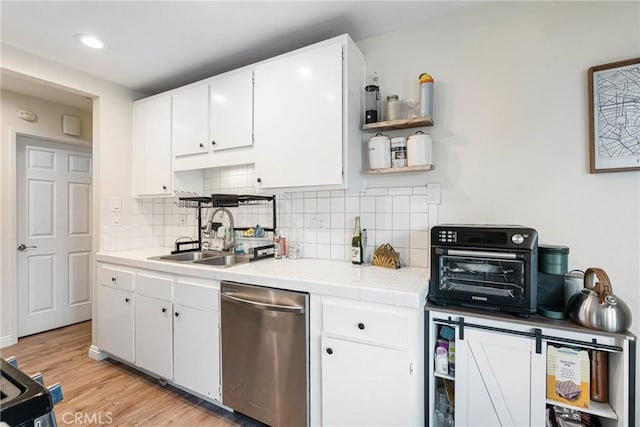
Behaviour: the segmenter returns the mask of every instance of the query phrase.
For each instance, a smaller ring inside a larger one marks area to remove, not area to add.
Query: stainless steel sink
[[[194,252],[190,252],[180,253],[168,255],[158,256],[150,258],[151,259],[167,261],[186,262],[191,262],[195,261],[208,259],[214,257],[219,257],[223,255],[219,252],[212,252],[196,251]]]
[[[222,267],[228,267],[236,265],[250,262],[250,257],[245,255],[236,255],[230,254],[228,255],[212,257],[195,261],[193,262],[197,264],[202,264],[215,266]]]
[[[189,252],[151,257],[148,259],[185,263],[191,263],[207,265],[223,268],[250,262],[250,257],[246,255],[238,255],[226,253],[218,251],[196,251],[192,252]]]

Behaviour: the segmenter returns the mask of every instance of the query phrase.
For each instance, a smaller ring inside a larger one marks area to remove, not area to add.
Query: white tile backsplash
[[[350,260],[350,246],[355,216],[361,216],[361,227],[367,230],[367,245],[364,258],[369,262],[376,247],[389,242],[400,253],[403,263],[426,268],[429,264],[429,224],[438,222],[438,205],[429,203],[439,192],[439,186],[433,187],[428,199],[427,185],[410,187],[370,188],[363,192],[357,192],[340,190],[295,192],[276,194],[276,204],[278,227],[288,239],[289,244],[295,243],[301,245],[304,257],[344,260]],[[176,198],[134,199],[132,210],[132,225],[118,227],[108,226],[103,229],[103,250],[124,250],[155,246],[173,247],[176,239],[183,236],[197,238],[197,218],[195,209],[178,207]],[[252,164],[209,169],[203,172],[203,194],[222,193],[255,194],[254,168]],[[269,206],[245,206],[233,209],[236,226],[253,226],[257,223],[270,228],[272,220]],[[203,210],[203,218],[209,214],[209,210]]]

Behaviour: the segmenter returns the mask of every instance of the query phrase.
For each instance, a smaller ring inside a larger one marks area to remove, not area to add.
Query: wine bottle
[[[355,219],[355,223],[354,234],[352,238],[352,263],[358,265],[363,264],[363,255],[362,238],[362,234],[360,226],[360,217],[356,215]]]

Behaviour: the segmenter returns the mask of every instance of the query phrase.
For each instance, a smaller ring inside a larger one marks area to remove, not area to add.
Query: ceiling
[[[151,95],[249,64],[347,32],[356,41],[395,31],[408,26],[423,25],[429,20],[436,19],[467,3],[456,1],[261,1],[254,2],[234,1],[0,1],[2,43],[108,80],[137,91]],[[82,46],[73,36],[80,33],[98,36],[105,42],[105,49],[93,50]],[[14,79],[6,80],[2,73],[2,87],[11,90]]]

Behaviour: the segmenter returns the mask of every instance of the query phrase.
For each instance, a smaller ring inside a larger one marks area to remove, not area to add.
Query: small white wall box
[[[66,115],[62,115],[62,130],[64,134],[75,136],[80,136],[82,132],[82,123],[80,118],[74,116]]]

